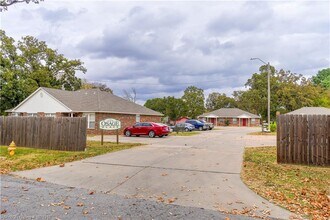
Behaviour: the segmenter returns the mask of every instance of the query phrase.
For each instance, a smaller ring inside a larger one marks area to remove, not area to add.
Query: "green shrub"
[[[230,122],[227,118],[225,121],[225,126],[229,126]]]
[[[277,126],[276,122],[272,122],[270,125],[270,131],[272,132],[276,132],[277,130]]]

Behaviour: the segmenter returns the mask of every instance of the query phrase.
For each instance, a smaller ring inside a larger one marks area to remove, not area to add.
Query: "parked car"
[[[138,137],[138,136],[143,135],[147,135],[152,138],[156,136],[163,137],[163,136],[167,136],[169,133],[169,128],[167,125],[159,123],[151,122],[140,122],[142,123],[137,123],[130,127],[128,127],[124,129],[124,135],[128,137],[134,135]]]
[[[178,123],[173,127],[173,131],[187,131],[185,132],[191,131],[195,129],[195,126],[189,123]]]
[[[198,120],[201,122],[209,126],[209,130],[212,130],[214,128],[214,124],[210,122],[205,122],[207,121],[200,119],[202,120]]]
[[[188,123],[192,124],[195,128],[196,129],[201,131],[204,130],[208,130],[209,128],[209,126],[208,125],[203,123],[199,121],[194,119],[189,119],[191,120],[186,120],[186,123]]]

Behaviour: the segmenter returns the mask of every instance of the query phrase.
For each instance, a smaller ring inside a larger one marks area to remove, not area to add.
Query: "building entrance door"
[[[241,119],[243,120],[243,126],[247,126],[247,119],[245,118]]]

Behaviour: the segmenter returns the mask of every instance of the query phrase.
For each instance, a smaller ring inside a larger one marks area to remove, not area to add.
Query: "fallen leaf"
[[[90,213],[86,210],[82,212],[84,213],[82,214],[86,214]]]
[[[67,210],[71,209],[71,207],[69,206],[63,206],[64,209]]]
[[[162,198],[161,196],[157,198],[157,201],[162,202],[164,202],[165,201],[163,197]]]
[[[93,195],[94,193],[94,191],[90,191],[89,194],[89,195]]]
[[[168,199],[168,203],[172,203],[176,201],[178,199],[176,197]]]
[[[162,176],[167,176],[168,174],[167,173],[163,173]]]
[[[80,207],[84,206],[84,204],[80,202],[76,204],[78,205],[76,206]]]
[[[39,182],[45,182],[45,180],[40,177],[39,177],[35,179]]]
[[[8,211],[4,209],[4,210],[1,211],[1,214],[4,214]]]
[[[60,164],[59,167],[64,167],[65,166],[64,162],[63,164]]]

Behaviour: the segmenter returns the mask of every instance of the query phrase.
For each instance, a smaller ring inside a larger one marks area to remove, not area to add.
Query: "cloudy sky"
[[[256,72],[261,64],[257,61],[250,61],[250,57],[258,57],[280,69],[284,69],[310,76],[316,74],[318,70],[329,67],[330,47],[330,26],[329,1],[209,1],[170,1],[166,2],[136,1],[56,1],[45,0],[38,5],[30,4],[17,4],[12,6],[5,12],[1,14],[1,28],[10,36],[17,40],[29,34],[47,42],[48,46],[73,59],[81,59],[89,71],[84,75],[79,72],[78,76],[88,80],[106,83],[118,95],[123,95],[123,89],[136,88],[139,104],[150,98],[161,97],[170,95],[180,97],[187,86],[194,85],[205,90],[205,95],[215,91],[231,95],[233,91],[243,89],[245,83],[252,73]]]

